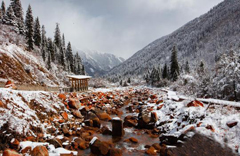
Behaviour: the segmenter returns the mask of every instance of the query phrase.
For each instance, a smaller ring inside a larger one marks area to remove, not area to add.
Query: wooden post
[[[88,78],[87,80],[87,91],[88,89]]]

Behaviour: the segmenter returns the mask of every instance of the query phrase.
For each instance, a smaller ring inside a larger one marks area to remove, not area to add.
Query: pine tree
[[[65,55],[63,47],[61,47],[60,50],[60,60],[59,61],[61,62],[59,62],[63,67],[65,70]]]
[[[54,40],[55,45],[59,48],[62,46],[61,35],[59,25],[60,24],[56,23],[56,27],[55,31]]]
[[[66,47],[65,41],[65,37],[63,33],[62,38],[62,46],[65,51],[65,45]]]
[[[42,41],[41,36],[41,30],[39,21],[38,16],[35,21],[34,28],[34,42],[36,46],[40,47],[41,43],[41,39]]]
[[[162,78],[164,79],[168,78],[168,68],[166,62],[163,69]]]
[[[3,18],[6,13],[6,10],[5,3],[6,2],[2,1],[1,9]]]
[[[127,83],[128,82],[130,85],[131,81],[130,77],[129,76]]]
[[[205,69],[205,67],[203,66],[205,66],[203,62],[203,61],[200,62],[199,71],[200,73],[204,73]]]
[[[21,1],[19,0],[11,0],[11,4],[10,5],[12,6],[14,13],[15,17],[16,15],[16,20],[17,24],[20,34],[24,34],[25,30],[24,25],[23,10],[22,8]]]
[[[72,52],[71,43],[69,42],[67,46],[66,53],[66,59],[68,63],[70,71],[73,72],[74,70],[74,60]]]
[[[3,18],[3,23],[9,25],[13,26],[17,26],[16,19],[16,18],[13,11],[12,6],[9,6],[6,13]]]
[[[1,8],[0,11],[0,24],[2,22],[3,16]]]
[[[119,84],[120,84],[121,87],[123,84],[122,80],[121,79]]]
[[[29,5],[26,15],[25,23],[26,27],[26,36],[28,48],[28,50],[31,50],[29,51],[33,50],[34,41],[33,38],[34,32],[33,25],[34,27],[34,22],[32,12],[31,6]]]
[[[47,44],[46,33],[44,25],[42,27],[42,32],[41,36],[42,34],[41,41],[41,51],[43,60],[44,60],[45,62],[46,58]]]
[[[48,38],[48,51],[51,56],[51,62],[55,62],[55,54],[54,45],[51,38]]]
[[[186,73],[190,73],[190,69],[188,61],[186,61],[185,67],[185,71]]]
[[[51,60],[51,55],[52,54],[48,53],[47,65],[47,69],[50,70],[51,68],[51,62],[52,58]]]
[[[179,71],[179,67],[177,57],[177,51],[175,45],[172,50],[171,63],[171,67],[170,72],[172,81],[176,81],[178,79]]]

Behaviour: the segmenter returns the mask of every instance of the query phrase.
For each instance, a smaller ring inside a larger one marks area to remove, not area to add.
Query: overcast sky
[[[113,53],[126,59],[145,46],[155,40],[174,31],[191,20],[207,12],[214,6],[221,2],[223,0],[22,0],[22,3],[25,14],[28,5],[31,4],[34,17],[39,16],[41,24],[45,25],[48,37],[53,37],[55,26],[56,23],[60,23],[61,32],[64,33],[67,41],[71,41],[73,47],[82,50],[95,50],[100,52]],[[5,0],[8,5],[10,0]]]

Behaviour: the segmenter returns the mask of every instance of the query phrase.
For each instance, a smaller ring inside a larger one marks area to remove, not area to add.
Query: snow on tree
[[[48,54],[47,65],[47,69],[50,70],[51,69],[51,65],[52,59],[51,58],[51,54]]]
[[[29,5],[27,10],[25,22],[26,30],[26,36],[28,48],[28,50],[31,50],[29,51],[33,50],[34,40],[33,41],[34,29],[34,20],[33,18],[31,6]]]
[[[186,73],[190,73],[190,69],[188,61],[186,61],[184,69]]]
[[[40,47],[41,43],[41,39],[42,41],[41,36],[41,29],[39,21],[39,18],[37,17],[34,24],[34,37],[33,35],[34,40],[34,44],[39,47]]]
[[[64,47],[66,46],[65,41],[65,37],[63,33],[62,38],[62,46],[64,50],[64,52],[66,48]]]
[[[55,46],[51,38],[48,38],[48,52],[50,56],[51,54],[51,62],[55,62],[55,50],[54,46]]]
[[[12,6],[14,13],[15,17],[16,15],[16,20],[17,24],[20,34],[24,34],[25,32],[24,23],[23,12],[22,5],[20,0],[11,0],[11,4],[10,5]]]
[[[56,23],[55,33],[54,37],[54,41],[55,45],[59,48],[62,46],[61,35],[59,25],[59,23]]]
[[[177,58],[177,53],[176,46],[174,46],[172,50],[171,61],[171,68],[170,72],[171,78],[174,82],[175,81],[178,79],[179,73],[179,66]]]
[[[6,10],[5,3],[6,2],[2,1],[1,10],[3,18],[6,13]]]
[[[65,62],[66,58],[65,57],[65,53],[63,48],[61,45],[60,50],[60,60],[59,61],[60,65],[62,65],[65,70],[65,65],[66,67]]]
[[[12,7],[13,6],[9,6],[6,13],[3,18],[3,23],[9,25],[13,26],[17,26],[16,19],[16,15],[15,17]]]
[[[74,61],[71,45],[70,41],[67,46],[66,53],[66,59],[68,63],[69,71],[73,72],[74,70]]]
[[[47,46],[47,41],[45,27],[43,24],[42,29],[42,31],[41,36],[42,34],[41,39],[41,49],[42,57],[44,61],[46,60]]]
[[[165,63],[162,74],[162,78],[165,79],[169,78],[168,77],[168,68],[166,63]]]

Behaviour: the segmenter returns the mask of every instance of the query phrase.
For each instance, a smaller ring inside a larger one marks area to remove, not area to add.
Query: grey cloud
[[[61,32],[65,33],[66,39],[71,41],[72,45],[78,49],[83,50],[89,49],[104,52],[112,53],[122,57],[127,58],[154,40],[170,33],[196,17],[197,17],[206,12],[211,8],[221,2],[223,0],[141,0],[21,0],[25,11],[30,3],[35,17],[39,16],[41,24],[44,24],[47,30],[48,36],[53,37],[56,22],[60,23]]]

